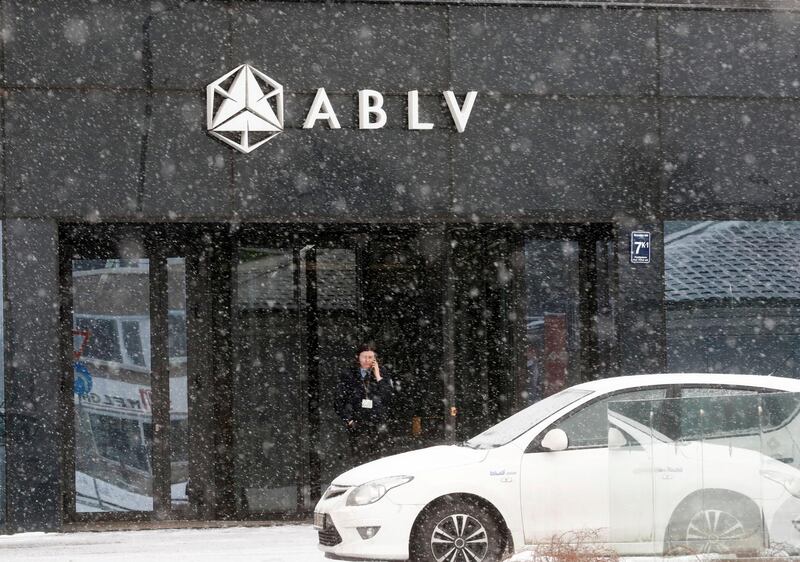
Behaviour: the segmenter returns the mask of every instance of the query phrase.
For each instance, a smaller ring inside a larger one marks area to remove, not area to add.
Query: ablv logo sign
[[[282,132],[284,127],[283,108],[283,86],[249,65],[243,64],[207,86],[207,127],[210,134],[244,153],[248,153],[262,145]]]
[[[207,86],[207,127],[210,134],[242,152],[249,153],[274,137],[284,130],[283,86],[249,65],[243,64]],[[358,128],[362,130],[383,128],[387,122],[387,114],[383,106],[384,98],[380,92],[365,89],[358,92]],[[303,122],[303,129],[312,129],[320,121],[327,122],[329,129],[341,129],[339,120],[324,88],[319,88]],[[460,105],[454,93],[450,90],[441,92],[456,130],[460,133],[464,132],[477,96],[477,91],[469,91]],[[430,130],[435,127],[434,123],[423,120],[420,114],[418,90],[407,92],[407,126],[409,130]]]

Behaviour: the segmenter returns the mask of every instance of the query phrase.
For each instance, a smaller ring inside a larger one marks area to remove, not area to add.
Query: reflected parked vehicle
[[[800,534],[791,524],[800,512],[800,472],[796,468],[800,380],[747,375],[667,374],[610,378],[574,386],[530,406],[461,445],[439,446],[380,459],[352,469],[335,479],[315,508],[315,525],[319,531],[320,549],[333,558],[478,562],[500,560],[504,553],[546,544],[567,533],[589,530],[593,540],[624,555],[715,551],[751,555],[778,543],[800,545]],[[751,417],[744,405],[753,405]]]

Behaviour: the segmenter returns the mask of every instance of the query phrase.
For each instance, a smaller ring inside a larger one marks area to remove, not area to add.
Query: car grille
[[[334,546],[342,542],[341,536],[328,515],[326,515],[323,529],[318,531],[320,545],[330,547]]]

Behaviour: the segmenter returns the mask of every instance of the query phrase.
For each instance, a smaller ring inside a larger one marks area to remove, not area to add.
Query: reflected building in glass
[[[800,223],[787,221],[709,221],[705,222],[667,222],[665,242],[665,275],[668,351],[668,370],[680,372],[725,372],[796,377],[800,366],[800,254]]]

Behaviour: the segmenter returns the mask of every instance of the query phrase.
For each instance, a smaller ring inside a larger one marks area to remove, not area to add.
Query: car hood
[[[356,467],[340,475],[333,481],[333,485],[342,486],[357,486],[369,481],[390,476],[407,475],[413,476],[425,471],[443,469],[481,462],[486,458],[489,450],[478,450],[465,447],[453,446],[437,446],[385,457]]]

